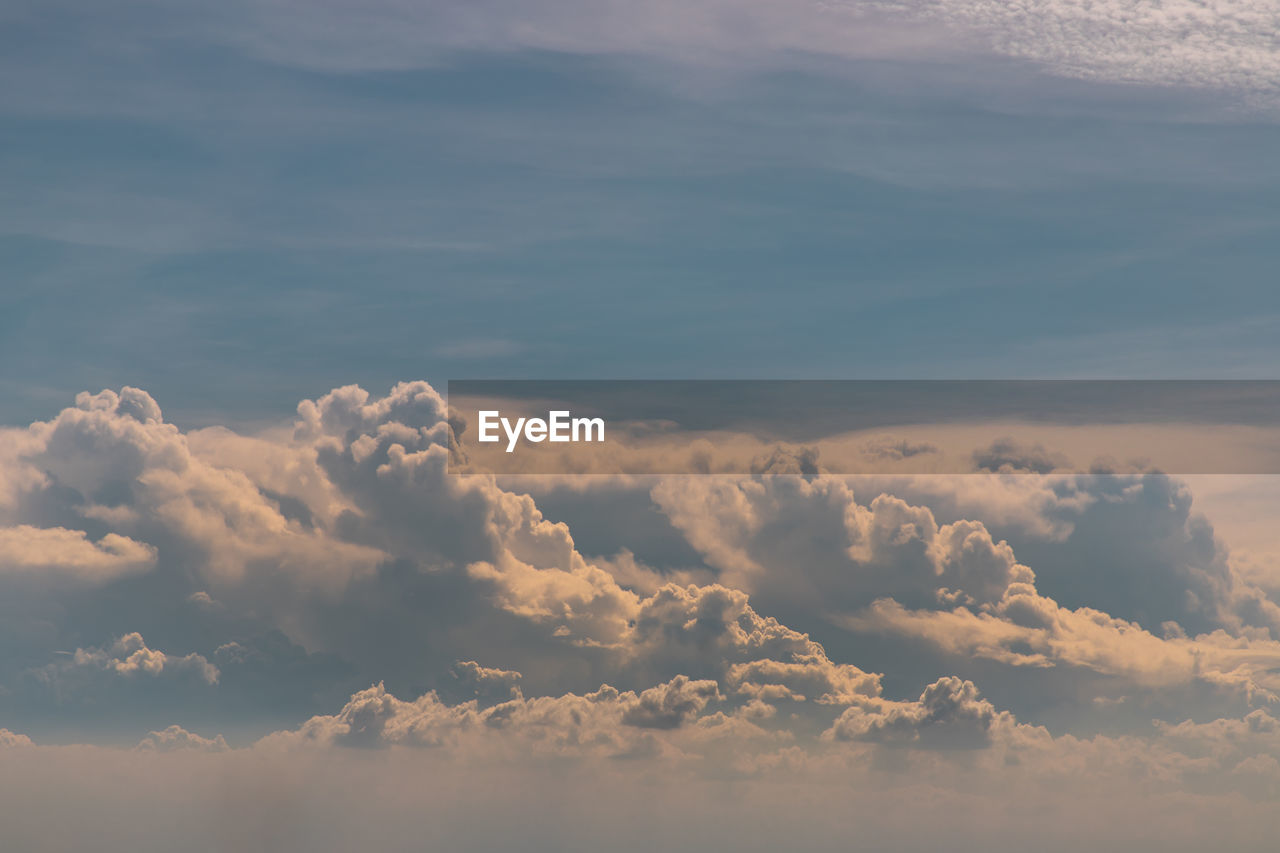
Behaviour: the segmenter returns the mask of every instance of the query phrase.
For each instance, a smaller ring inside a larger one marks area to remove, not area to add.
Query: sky
[[[288,417],[296,400],[352,381],[383,389],[396,380],[472,377],[1266,377],[1275,356],[1277,145],[1276,11],[1267,3],[1028,3],[1005,15],[976,2],[825,4],[711,0],[680,4],[372,2],[254,3],[6,3],[0,124],[3,143],[3,423],[53,415],[76,391],[132,384],[159,393],[180,423]]]
[[[1280,543],[1272,530],[1280,477],[1138,470],[1120,475],[1054,468],[1063,447],[1017,446],[974,474],[833,475],[801,442],[778,442],[741,476],[458,476],[447,472],[462,424],[444,397],[449,379],[721,379],[1272,378],[1280,347],[1280,10],[1270,0],[845,0],[470,0],[10,1],[0,8],[0,845],[7,850],[654,850],[1273,850],[1280,782]]]

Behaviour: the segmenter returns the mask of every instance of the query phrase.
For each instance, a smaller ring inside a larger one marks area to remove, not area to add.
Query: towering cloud
[[[6,485],[0,569],[7,619],[0,712],[6,745],[41,750],[20,733],[34,725],[62,740],[93,725],[128,737],[140,756],[236,761],[243,754],[290,767],[319,752],[423,753],[525,771],[531,762],[630,760],[650,773],[757,779],[784,772],[798,779],[861,779],[862,766],[894,768],[953,790],[998,788],[1008,767],[1107,785],[1135,768],[1172,790],[1270,791],[1277,783],[1273,712],[1280,654],[1265,593],[1238,576],[1184,487],[1160,475],[840,478],[818,473],[707,477],[511,480],[446,473],[454,442],[446,403],[428,384],[403,383],[381,398],[349,386],[299,405],[294,425],[249,436],[218,428],[186,433],[167,423],[152,398],[135,388],[84,396],[50,421],[0,434]],[[1073,585],[1061,566],[1105,541],[1107,512],[1132,532],[1113,577],[1082,572]],[[658,535],[683,544],[681,563],[646,565],[629,549],[653,545],[627,535],[634,514]],[[1127,570],[1187,592],[1128,615]],[[544,502],[585,518],[602,495],[625,495],[617,513],[602,514],[582,544],[568,523],[549,518]],[[1027,699],[1029,685],[1062,701],[1053,714]],[[1095,604],[1060,603],[1044,583]]]

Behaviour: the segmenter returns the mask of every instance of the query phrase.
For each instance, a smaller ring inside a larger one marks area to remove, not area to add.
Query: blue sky
[[[5,284],[0,296],[1,420],[12,424],[50,415],[75,391],[133,384],[150,389],[181,424],[287,415],[290,401],[350,380],[381,388],[408,377],[724,377],[1269,376],[1276,357],[1280,129],[1266,91],[1197,81],[1108,81],[1108,58],[1084,55],[1103,79],[1076,80],[1053,64],[982,47],[902,48],[873,36],[845,51],[800,31],[789,42],[662,32],[598,46],[563,23],[573,3],[540,6],[561,37],[448,38],[450,4],[428,4],[401,28],[341,3],[326,4],[314,29],[271,30],[280,3],[232,4],[214,13],[126,3],[18,5],[9,12],[0,110],[0,254]],[[769,26],[772,3],[745,19]]]

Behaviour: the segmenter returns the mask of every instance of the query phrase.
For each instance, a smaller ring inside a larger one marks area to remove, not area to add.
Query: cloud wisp
[[[695,0],[683,3],[636,4],[558,0],[533,4],[496,0],[481,3],[361,4],[336,0],[322,4],[249,3],[244,18],[224,20],[226,36],[269,58],[325,68],[394,68],[428,64],[449,50],[534,50],[600,54],[654,54],[671,58],[695,55],[711,61],[764,64],[783,62],[788,53],[845,57],[948,60],[985,55],[1031,62],[1049,74],[1109,82],[1274,92],[1280,83],[1280,11],[1264,0],[1226,0],[1222,2],[1115,0],[1041,0],[1012,4],[956,0],[848,0],[794,3],[783,0]]]

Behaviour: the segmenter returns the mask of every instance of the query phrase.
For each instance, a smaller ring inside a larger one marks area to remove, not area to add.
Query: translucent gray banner
[[[819,474],[1115,473],[1156,470],[1174,474],[1280,474],[1280,380],[581,380],[454,380],[447,387],[456,444],[450,460],[451,473],[536,474]]]

